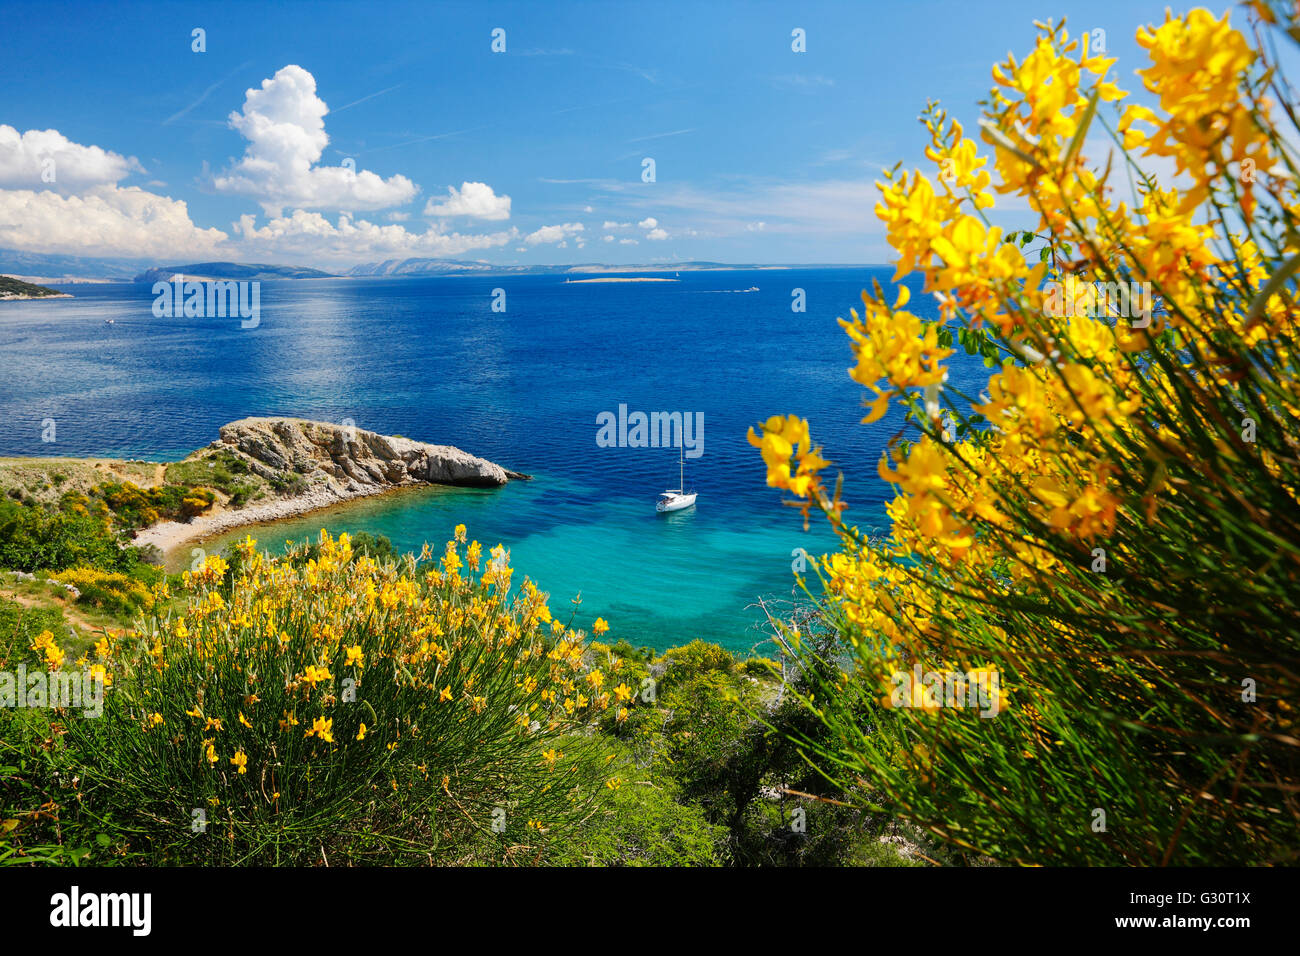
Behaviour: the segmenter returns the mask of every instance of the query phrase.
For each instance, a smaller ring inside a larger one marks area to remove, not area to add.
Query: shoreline
[[[566,284],[595,283],[633,283],[656,282],[677,282],[681,280],[677,278],[651,277],[594,277],[596,278],[566,279]]]
[[[425,483],[412,483],[338,493],[322,490],[312,490],[300,495],[199,516],[188,522],[164,521],[140,530],[132,539],[132,545],[137,547],[154,546],[161,552],[164,565],[172,554],[185,545],[219,536],[241,528],[268,524],[321,512],[362,500],[410,490],[452,486],[441,486]]]
[[[179,515],[138,530],[130,541],[137,548],[157,548],[165,559],[187,543],[251,525],[300,517],[332,506],[406,488],[439,485],[458,487],[497,487],[530,477],[449,446],[414,441],[400,436],[385,436],[352,426],[301,419],[249,417],[220,427],[220,439],[182,459],[175,482],[181,488],[206,486],[208,475],[196,466],[229,468],[211,488],[219,490],[212,505],[186,521]],[[232,495],[242,488],[240,501],[231,507]],[[245,496],[260,486],[262,490],[251,501]],[[248,476],[237,486],[234,474]],[[165,483],[167,474],[164,469],[156,479]]]

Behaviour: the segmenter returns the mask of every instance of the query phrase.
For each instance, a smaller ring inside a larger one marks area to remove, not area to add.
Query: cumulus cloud
[[[131,255],[168,257],[216,253],[228,237],[221,229],[201,229],[191,222],[185,202],[153,194],[136,187],[123,188],[109,184],[92,187],[80,196],[63,196],[48,190],[0,190],[0,246],[43,252],[55,252],[88,255]]]
[[[584,231],[584,226],[580,223],[563,223],[565,224],[544,226],[524,237],[524,242],[529,245],[563,242],[566,238]]]
[[[669,234],[663,229],[659,227],[658,220],[654,217],[648,217],[636,223],[638,227],[647,231],[645,236],[646,240],[657,241],[665,240],[669,238]]]
[[[451,217],[462,216],[486,220],[504,220],[510,217],[511,197],[503,195],[498,196],[489,185],[481,182],[464,182],[459,191],[454,187],[448,187],[448,197],[440,200],[430,199],[424,210],[425,216]]]
[[[333,223],[320,213],[299,209],[289,216],[274,218],[258,228],[252,215],[241,216],[235,230],[252,249],[264,248],[268,251],[315,256],[334,261],[354,260],[359,257],[400,255],[434,257],[456,256],[474,250],[500,247],[520,237],[516,228],[489,234],[445,233],[433,227],[420,234],[400,225],[380,225],[343,214]]]
[[[133,172],[144,172],[143,168],[134,157],[126,157],[96,146],[86,146],[73,142],[55,129],[19,131],[11,126],[0,124],[0,188],[56,191],[66,195],[104,184],[115,184]]]
[[[613,242],[616,238],[612,235],[606,235],[602,237],[602,242]]]
[[[639,244],[639,241],[635,239],[626,238],[621,240],[620,238],[619,243],[625,245],[634,245]]]
[[[607,220],[602,225],[602,229],[607,230],[630,228],[631,224],[630,222],[625,223],[621,223],[614,221]]]
[[[228,123],[248,141],[244,156],[225,174],[214,177],[213,186],[217,192],[250,197],[258,201],[269,216],[278,217],[281,209],[289,205],[302,209],[380,209],[404,204],[414,197],[419,189],[405,176],[395,175],[386,180],[369,170],[355,170],[351,165],[317,166],[329,140],[323,120],[329,109],[317,95],[314,75],[297,65],[287,65],[256,88],[247,89],[242,112],[231,112]]]

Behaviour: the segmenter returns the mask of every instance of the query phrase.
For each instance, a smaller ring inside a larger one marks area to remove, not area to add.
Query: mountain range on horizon
[[[155,260],[119,257],[90,257],[26,252],[0,248],[0,274],[42,278],[50,282],[84,280],[134,282],[166,281],[177,273],[196,279],[260,280],[351,277],[413,277],[498,274],[515,275],[557,273],[588,274],[754,269],[859,267],[866,264],[824,263],[788,264],[729,263],[701,260],[633,265],[582,263],[563,265],[500,265],[482,261],[432,258],[402,258],[363,263],[341,270],[323,270],[307,266],[226,262],[206,262],[183,264],[160,264]]]

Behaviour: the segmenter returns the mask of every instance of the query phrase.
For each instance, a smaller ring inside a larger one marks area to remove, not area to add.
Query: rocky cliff
[[[199,462],[216,455],[239,458],[250,471],[278,490],[278,496],[259,497],[241,506],[220,506],[187,522],[164,521],[139,531],[133,542],[138,546],[152,545],[169,555],[183,543],[258,522],[279,520],[392,489],[427,484],[484,487],[504,486],[509,480],[530,478],[451,446],[430,444],[337,424],[290,418],[247,418],[221,427],[219,440],[187,457],[186,462]]]
[[[273,481],[297,474],[314,486],[324,484],[351,495],[369,490],[423,483],[481,487],[501,486],[511,479],[529,478],[451,446],[430,444],[331,423],[289,418],[246,418],[223,426],[209,449],[235,453],[247,463],[251,471]]]

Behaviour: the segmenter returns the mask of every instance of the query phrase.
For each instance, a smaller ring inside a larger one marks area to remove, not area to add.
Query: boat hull
[[[681,510],[695,505],[696,494],[678,495],[671,499],[661,499],[656,502],[656,511],[660,513],[664,513]]]

